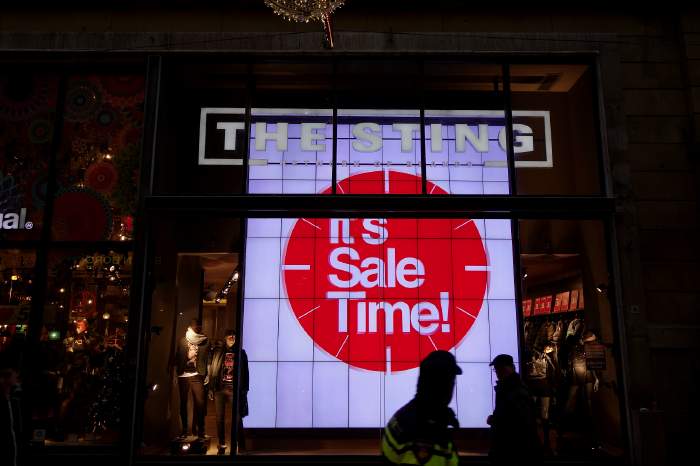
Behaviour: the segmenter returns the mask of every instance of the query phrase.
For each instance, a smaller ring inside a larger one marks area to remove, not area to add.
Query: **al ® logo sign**
[[[372,371],[398,372],[415,368],[428,353],[437,349],[450,350],[459,344],[469,331],[482,308],[488,280],[488,262],[483,240],[475,224],[469,219],[405,219],[401,218],[345,219],[320,219],[302,218],[296,222],[286,243],[282,265],[285,289],[290,306],[300,325],[316,345],[332,356],[355,367]],[[398,194],[420,192],[420,177],[394,171],[379,171],[354,175],[340,182],[339,188],[350,194],[356,186],[362,192]],[[429,182],[428,190],[445,195],[441,188]]]

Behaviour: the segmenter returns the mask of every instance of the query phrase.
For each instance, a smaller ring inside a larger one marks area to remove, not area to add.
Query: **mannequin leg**
[[[205,435],[205,405],[206,401],[202,376],[193,376],[191,382],[191,387],[193,398],[193,416],[196,421],[197,433],[198,437],[203,438]]]
[[[215,393],[215,401],[216,415],[217,431],[219,447],[226,445],[225,426],[226,404],[227,398],[224,390],[217,390]]]
[[[178,384],[180,400],[181,436],[187,436],[189,431],[188,420],[188,412],[189,383],[189,377],[178,377]]]
[[[245,440],[244,429],[242,419],[240,416],[236,415],[238,424],[237,443],[238,453],[245,453],[246,449]]]
[[[593,448],[599,447],[599,439],[597,426],[595,420],[592,409],[592,402],[594,391],[592,382],[588,382],[585,387],[586,403],[587,419],[591,444]]]
[[[575,412],[576,405],[576,399],[578,392],[579,388],[578,384],[573,383],[569,388],[565,409],[565,412],[568,416]]]
[[[550,451],[550,441],[549,436],[550,432],[549,419],[549,411],[551,399],[549,396],[540,397],[541,409],[540,415],[542,424],[543,432],[543,445],[546,451]]]

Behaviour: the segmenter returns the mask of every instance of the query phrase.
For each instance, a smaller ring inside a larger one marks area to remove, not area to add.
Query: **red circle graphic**
[[[435,349],[450,350],[461,342],[478,316],[484,299],[488,278],[486,250],[478,228],[471,219],[326,219],[303,218],[296,221],[286,242],[282,265],[286,293],[292,310],[301,326],[318,347],[330,355],[355,367],[373,371],[397,372],[415,368],[424,357]],[[403,194],[420,192],[420,177],[390,170],[354,175],[340,182],[339,189],[347,193],[374,193]],[[445,195],[444,190],[428,181],[428,190]]]

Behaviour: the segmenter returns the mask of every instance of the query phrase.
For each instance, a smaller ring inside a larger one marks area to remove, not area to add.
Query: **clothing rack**
[[[572,317],[574,318],[579,317],[585,312],[584,308],[579,310],[562,312],[556,313],[542,314],[538,315],[524,316],[524,320],[542,321],[551,320],[560,320],[567,317]]]

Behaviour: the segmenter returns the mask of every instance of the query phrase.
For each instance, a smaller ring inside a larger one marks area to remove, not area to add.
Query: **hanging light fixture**
[[[264,0],[264,3],[271,8],[277,14],[288,20],[298,22],[308,22],[312,20],[320,21],[323,25],[326,43],[329,48],[333,48],[333,37],[331,19],[331,14],[345,3],[345,0]]]

